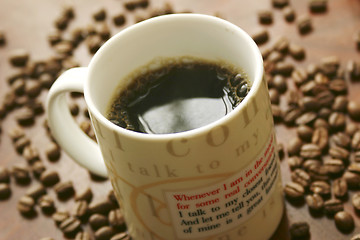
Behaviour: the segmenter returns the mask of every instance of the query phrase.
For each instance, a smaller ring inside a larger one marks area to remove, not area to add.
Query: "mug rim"
[[[177,13],[173,14],[169,14],[151,18],[127,27],[122,30],[113,36],[103,44],[91,59],[88,68],[88,73],[84,85],[84,95],[85,101],[90,112],[91,112],[90,117],[94,116],[97,120],[99,122],[107,128],[132,138],[146,140],[156,140],[173,139],[176,137],[183,138],[205,134],[214,127],[223,125],[235,117],[250,100],[259,89],[261,85],[264,72],[263,65],[263,59],[260,51],[254,40],[250,36],[250,35],[238,26],[226,20],[210,15],[195,13]],[[170,18],[175,19],[191,18],[195,19],[199,18],[220,23],[241,35],[246,41],[254,55],[254,62],[255,69],[254,80],[249,91],[244,99],[229,113],[217,120],[203,126],[193,129],[181,132],[160,134],[150,134],[129,130],[116,125],[106,118],[95,105],[91,97],[90,90],[90,76],[103,52],[112,47],[112,46],[121,36],[130,32],[134,29],[148,25],[158,21],[165,21]]]

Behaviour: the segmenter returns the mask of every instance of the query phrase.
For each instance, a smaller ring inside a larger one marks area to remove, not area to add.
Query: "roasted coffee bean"
[[[295,120],[296,125],[312,125],[316,118],[317,118],[317,114],[314,112],[307,112],[305,113],[304,113]]]
[[[318,115],[319,119],[328,120],[328,119],[332,112],[331,109],[325,107],[321,108],[318,112]]]
[[[310,175],[305,171],[301,169],[296,169],[291,173],[291,177],[292,181],[301,185],[305,188],[306,188],[310,185],[311,181]]]
[[[72,236],[74,235],[81,230],[81,222],[76,218],[71,216],[69,217],[60,223],[59,227],[63,233],[67,236]]]
[[[320,105],[320,107],[331,108],[333,104],[335,97],[333,93],[327,90],[325,90],[317,94],[316,95],[316,99]],[[313,91],[314,91],[314,87],[310,90]]]
[[[328,181],[329,179],[329,174],[326,166],[322,165],[311,165],[313,166],[309,166],[309,167],[307,170],[310,176],[313,181]]]
[[[52,216],[52,218],[56,224],[57,225],[59,225],[64,221],[70,217],[70,213],[68,211],[60,210],[58,211],[56,211]]]
[[[73,102],[72,101],[69,105],[69,107],[70,111],[73,116],[77,116],[79,113],[79,105],[77,103]]]
[[[347,97],[341,95],[336,97],[332,106],[332,110],[334,111],[341,112],[345,112],[347,111],[347,107],[348,101]]]
[[[300,34],[306,34],[312,31],[313,27],[311,18],[307,15],[301,15],[303,16],[299,16],[299,18],[297,20],[297,27]]]
[[[46,186],[52,186],[58,183],[60,180],[59,174],[55,171],[50,169],[45,171],[40,175],[40,180],[43,185]]]
[[[297,134],[300,139],[306,142],[307,142],[311,141],[313,134],[314,130],[309,126],[305,125],[299,125],[296,129]]]
[[[31,145],[27,146],[26,146],[23,151],[23,154],[22,154],[26,161],[31,165],[40,159],[40,158],[39,154],[38,149]]]
[[[259,31],[253,34],[252,37],[255,42],[259,45],[266,43],[269,39],[269,35],[267,30],[265,29],[260,31]]]
[[[41,209],[43,213],[47,214],[51,214],[55,211],[55,207],[53,198],[52,197],[48,195],[45,195],[41,197],[40,198],[38,201],[39,206]]]
[[[280,159],[283,159],[285,154],[284,151],[284,145],[282,143],[278,143],[277,145],[277,149],[278,155]]]
[[[335,76],[340,65],[340,61],[338,57],[336,56],[326,56],[328,57],[323,57],[321,60],[321,70],[325,75],[330,76]]]
[[[89,223],[92,229],[95,231],[100,228],[104,226],[108,225],[108,218],[106,216],[99,214],[92,214],[89,219]]]
[[[304,95],[309,96],[313,96],[315,95],[314,92],[315,87],[316,89],[317,84],[312,80],[311,80],[307,82],[302,84],[300,87],[300,90]],[[322,103],[324,100],[319,101],[319,99],[317,99],[317,100],[322,107]]]
[[[11,193],[11,189],[9,184],[7,183],[0,183],[0,200],[7,199],[10,197]]]
[[[352,197],[351,201],[354,208],[358,213],[360,210],[360,193],[355,193]]]
[[[305,111],[318,111],[320,107],[320,104],[318,102],[315,97],[309,96],[305,96],[299,100],[299,102],[300,106],[304,108]]]
[[[278,90],[274,88],[270,88],[272,89],[269,89],[269,94],[271,103],[274,104],[279,104],[280,99],[280,95]]]
[[[8,169],[2,166],[0,166],[0,183],[9,183],[10,181],[10,174]]]
[[[311,183],[310,187],[310,191],[315,194],[315,193],[320,195],[322,196],[326,196],[330,195],[331,191],[331,187],[330,186],[327,182],[323,181],[315,181]]]
[[[344,148],[337,146],[331,146],[329,150],[329,154],[332,158],[344,160],[342,161],[347,162],[349,158],[350,153],[349,152],[349,151]]]
[[[303,60],[305,57],[305,49],[301,46],[297,44],[293,43],[290,43],[289,46],[289,53],[294,59],[299,60]]]
[[[289,166],[291,170],[294,170],[301,167],[303,162],[303,159],[298,156],[292,156],[287,159],[287,161]]]
[[[36,201],[42,196],[46,194],[46,190],[43,185],[36,183],[38,184],[36,184],[32,186],[26,191],[26,195],[32,198]]]
[[[296,68],[292,73],[291,77],[294,82],[297,86],[300,86],[305,83],[309,80],[307,72],[303,69],[301,68]]]
[[[26,216],[28,215],[32,215],[34,213],[34,209],[35,203],[34,199],[28,196],[22,196],[19,200],[17,204],[17,208],[20,213]]]
[[[99,200],[95,202],[90,203],[89,208],[89,212],[90,210],[91,214],[99,213],[100,214],[107,215],[110,211],[116,207],[107,199],[103,199],[105,200]]]
[[[340,79],[335,79],[329,82],[329,88],[334,94],[338,95],[339,94],[346,94],[348,90],[347,89],[347,85],[345,81],[346,80]]]
[[[56,143],[52,142],[51,142],[46,146],[46,150],[45,148],[47,158],[51,161],[55,161],[59,159],[61,154],[61,152],[60,148]]]
[[[359,174],[360,174],[360,164],[356,163],[352,163],[348,166],[347,170],[354,173]]]
[[[41,174],[46,170],[46,168],[42,162],[40,161],[36,161],[31,167],[31,169],[33,173],[33,174],[36,178],[40,178]]]
[[[28,61],[30,56],[28,51],[27,51],[23,49],[14,49],[10,54],[9,60],[12,65],[16,67],[22,67],[26,65]]]
[[[328,131],[326,128],[322,127],[317,127],[314,131],[313,133],[311,142],[314,144],[315,144],[322,150],[326,149],[328,145],[329,140],[328,139]]]
[[[52,46],[60,42],[61,40],[62,42],[62,39],[61,32],[57,30],[49,33],[47,37],[50,44]]]
[[[324,201],[322,197],[318,194],[314,193],[316,194],[308,195],[307,195],[305,199],[308,206],[310,210],[314,211],[318,211],[322,210],[324,205]]]
[[[343,161],[340,159],[325,159],[323,163],[327,170],[328,174],[333,175],[338,175],[342,174],[345,168]]]
[[[15,142],[21,138],[25,136],[25,132],[24,132],[23,128],[19,127],[15,127],[11,129],[10,129],[8,133],[9,137],[11,138],[13,142]]]
[[[110,28],[109,27],[107,23],[105,22],[104,22],[100,24],[98,28],[97,32],[101,38],[101,39],[105,41],[109,39],[111,36]]]
[[[70,181],[65,181],[67,182],[61,182],[57,183],[54,187],[54,191],[55,191],[59,199],[66,199],[74,195],[75,191],[73,185],[74,184]]]
[[[25,93],[28,97],[32,98],[36,98],[41,93],[42,87],[41,82],[36,80],[27,80],[25,87]]]
[[[25,107],[23,108],[22,108],[17,112],[15,117],[18,123],[23,126],[28,126],[33,124],[34,122],[34,113],[31,108]]]
[[[123,214],[121,213],[120,209],[114,209],[109,212],[108,218],[110,226],[111,226],[115,229],[119,230],[120,231],[124,231],[126,228],[126,226]]]
[[[354,151],[353,157],[353,161],[357,162],[358,164],[360,161],[360,151],[356,151],[355,153]]]
[[[308,223],[306,222],[297,222],[291,224],[289,230],[291,238],[292,239],[305,239],[309,237],[310,235],[310,228]]]
[[[283,114],[281,109],[280,106],[272,104],[271,106],[271,110],[273,115],[273,118],[275,122],[281,122],[283,118]]]
[[[308,171],[313,168],[315,167],[319,167],[321,166],[321,162],[317,159],[308,159],[304,161],[303,162],[302,167],[307,171]]]
[[[358,235],[353,236],[350,240],[360,240],[360,234],[356,234]]]
[[[77,192],[75,198],[76,201],[87,201],[85,202],[90,203],[92,199],[93,195],[91,188],[88,187],[86,188],[81,192]]]
[[[293,64],[289,62],[280,61],[276,63],[272,71],[270,72],[273,74],[275,74],[283,76],[291,76],[293,69],[294,71],[294,66]]]
[[[131,237],[125,232],[121,232],[123,233],[118,233],[113,236],[110,240],[131,240]]]
[[[87,202],[82,200],[83,201],[76,201],[74,206],[72,210],[72,215],[80,219],[83,219],[87,216],[88,212],[88,204]]]
[[[259,11],[257,15],[258,15],[258,19],[261,24],[271,24],[273,21],[273,16],[272,11],[268,10],[262,10],[260,11]]]
[[[351,148],[354,150],[360,150],[360,130],[359,130],[355,132],[352,138],[351,144]]]
[[[116,197],[114,190],[110,190],[107,196],[108,200],[115,206],[118,208],[119,208],[119,204]]]
[[[329,1],[325,0],[310,0],[308,4],[310,11],[314,13],[318,13],[327,11],[327,2]]]
[[[349,232],[353,230],[355,225],[354,222],[354,220],[351,214],[347,212],[343,211],[339,211],[341,212],[337,212],[334,217],[336,227],[341,231],[344,232]]]
[[[315,158],[319,158],[321,155],[321,150],[319,146],[315,144],[309,144],[311,143],[302,145],[300,152],[300,156],[306,159],[310,159],[310,158],[314,159]]]
[[[350,136],[345,133],[341,132],[339,132],[331,136],[330,141],[331,143],[336,145],[337,146],[347,149],[350,147],[351,140]]]
[[[286,98],[288,105],[292,106],[296,106],[299,105],[299,102],[301,98],[301,96],[299,92],[291,89],[288,90],[286,94]]]
[[[360,80],[360,65],[359,63],[352,60],[351,59],[348,63],[346,68],[349,75],[351,81],[356,81]],[[358,34],[358,37],[357,37],[359,41],[358,41],[360,44],[360,40],[359,36],[360,34]],[[358,49],[359,50],[360,50],[359,46]]]
[[[280,37],[273,45],[273,49],[284,54],[286,54],[288,51],[289,43],[289,39],[285,37]]]
[[[334,216],[336,213],[344,210],[343,205],[343,203],[338,199],[330,199],[324,202],[324,210],[326,214],[330,216]]]
[[[332,191],[335,197],[340,199],[346,197],[347,195],[348,189],[346,181],[342,178],[337,178],[339,179],[335,179],[332,183]]]
[[[20,78],[16,80],[12,83],[11,88],[14,93],[18,96],[20,96],[24,94],[25,92],[25,82],[24,78]]]
[[[303,197],[305,192],[304,187],[298,183],[292,182],[290,182],[286,184],[284,188],[284,192],[287,197],[291,199],[297,199]]]
[[[345,130],[345,133],[351,137],[355,134],[355,132],[359,130],[359,128],[357,124],[353,122],[347,122]]]
[[[4,46],[6,43],[6,35],[4,31],[2,30],[0,30],[0,46]]]
[[[113,228],[108,226],[105,226],[100,228],[95,232],[94,236],[95,234],[95,239],[98,240],[105,240],[109,239],[113,236],[114,236],[116,232],[115,232]]]
[[[106,10],[103,8],[101,8],[99,9],[92,14],[93,19],[96,21],[104,21],[106,18]]]
[[[348,113],[352,119],[356,120],[356,121],[360,120],[360,104],[357,102],[351,100],[351,101],[348,102],[347,109]]]
[[[50,237],[44,237],[38,240],[56,240]]]
[[[284,8],[284,7],[289,5],[289,0],[271,0],[272,4],[273,7],[278,8]]]
[[[285,124],[290,125],[294,124],[295,120],[302,114],[302,110],[300,108],[296,107],[291,107],[290,109],[285,112],[283,119],[285,123]]]
[[[125,15],[122,13],[120,13],[114,16],[113,17],[113,23],[117,26],[121,26],[125,24],[126,20]]]
[[[30,178],[29,169],[26,165],[21,163],[16,163],[18,164],[14,164],[12,168],[12,174],[15,179],[17,183],[21,184],[25,184],[29,183],[31,179]]]
[[[343,175],[343,177],[347,183],[349,188],[352,189],[359,189],[360,187],[360,174],[354,173],[355,172],[345,171]]]
[[[288,143],[287,147],[287,151],[289,155],[289,156],[298,155],[300,151],[303,144],[303,143],[300,138],[296,137],[295,138],[291,138]]]
[[[94,54],[96,53],[98,49],[102,46],[103,42],[102,38],[98,35],[90,35],[86,40],[87,45],[89,52],[89,53]]]
[[[89,233],[85,232],[78,232],[75,237],[75,240],[90,240],[92,239]]]

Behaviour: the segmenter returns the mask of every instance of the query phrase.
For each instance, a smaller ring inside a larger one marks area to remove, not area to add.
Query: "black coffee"
[[[242,100],[247,94],[250,88],[246,74],[231,67],[226,66],[222,63],[208,62],[201,60],[168,63],[155,70],[150,70],[133,78],[130,85],[118,93],[114,99],[108,112],[108,119],[115,124],[121,127],[138,132],[153,134],[163,134],[181,132],[198,128],[204,126],[221,118],[234,109]]]

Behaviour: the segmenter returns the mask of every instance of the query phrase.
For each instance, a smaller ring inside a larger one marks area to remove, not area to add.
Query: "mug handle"
[[[49,91],[46,101],[46,108],[48,123],[50,129],[53,136],[61,147],[80,165],[97,175],[104,177],[108,176],[105,164],[104,163],[99,146],[82,131],[71,114],[66,99],[66,94],[70,92],[77,92],[84,93],[84,84],[87,77],[88,70],[87,67],[79,67],[67,70],[56,80]]]

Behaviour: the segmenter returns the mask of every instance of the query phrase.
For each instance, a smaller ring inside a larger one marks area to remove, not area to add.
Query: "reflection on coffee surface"
[[[137,71],[132,76],[131,83],[125,88],[120,89],[115,95],[108,110],[107,117],[110,121],[119,126],[127,129],[139,132],[153,134],[164,134],[182,132],[198,128],[204,126],[221,118],[234,109],[245,97],[250,89],[250,85],[246,74],[241,70],[237,69],[222,62],[213,62],[197,59],[193,59],[185,58],[188,60],[172,60],[166,61],[156,68],[147,68]]]

